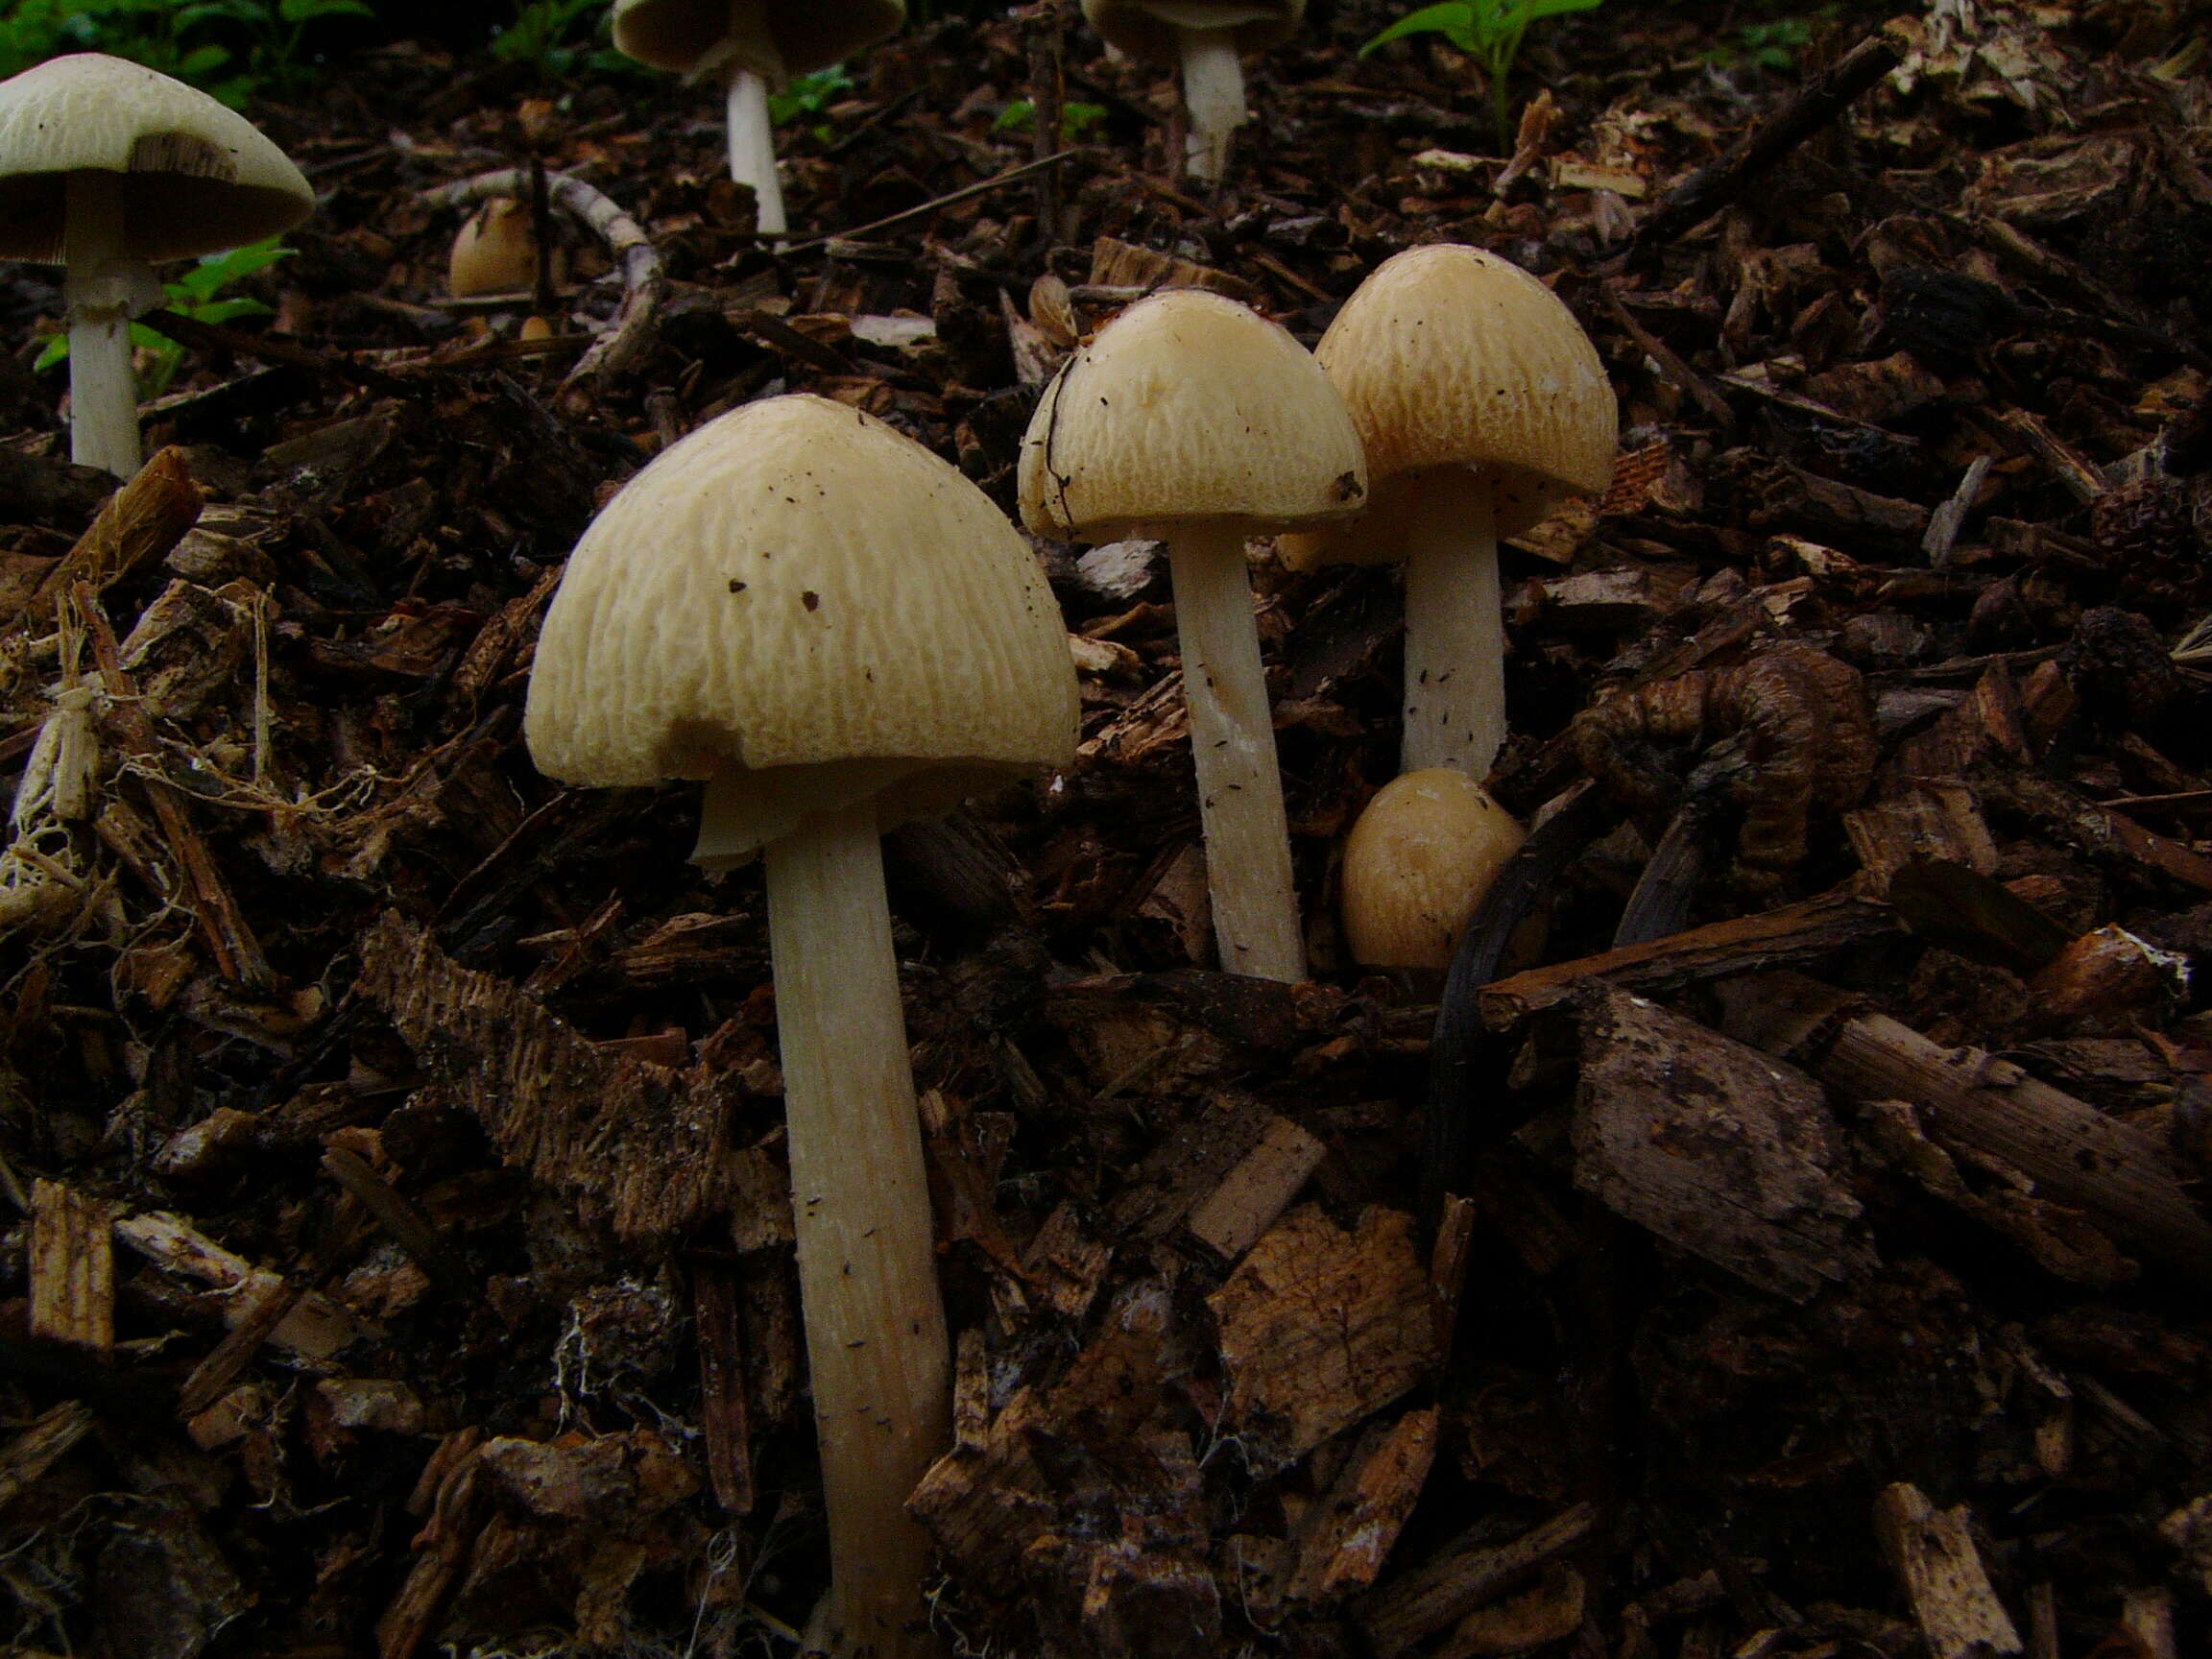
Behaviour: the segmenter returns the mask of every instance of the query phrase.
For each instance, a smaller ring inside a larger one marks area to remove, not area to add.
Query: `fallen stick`
[[[1902,61],[1911,45],[1894,22],[1870,36],[1799,89],[1777,111],[1744,136],[1721,160],[1693,173],[1665,196],[1636,231],[1632,252],[1644,252],[1674,241],[1697,224],[1737,200],[1752,182],[1799,145],[1839,118],[1848,106]]]
[[[567,375],[565,384],[572,384],[587,376],[618,377],[637,364],[649,346],[661,297],[665,286],[660,255],[644,229],[613,201],[582,180],[566,174],[542,174],[545,199],[607,243],[620,269],[625,297],[613,324],[602,333]],[[495,197],[528,201],[535,185],[531,170],[516,168],[477,175],[424,193],[432,205],[464,208]]]
[[[1061,162],[1077,153],[1072,150],[1064,150],[1017,166],[916,205],[864,225],[789,244],[778,251],[784,254],[807,252],[836,242],[852,241],[925,216],[939,209],[992,191]]]

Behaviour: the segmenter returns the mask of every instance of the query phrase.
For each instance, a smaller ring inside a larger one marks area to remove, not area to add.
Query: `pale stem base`
[[[733,180],[753,187],[757,204],[757,228],[762,236],[780,236],[787,230],[787,217],[777,167],[766,81],[752,69],[733,63],[728,74],[726,116],[728,154]]]
[[[140,264],[125,254],[124,174],[85,168],[67,175],[64,239],[65,283],[69,344],[72,458],[77,464],[100,468],[127,480],[140,469],[142,452],[129,327],[132,308],[132,275]]]
[[[828,1511],[831,1562],[830,1652],[855,1659],[917,1659],[931,1652],[921,1594],[930,1540],[902,1505],[929,1464],[950,1446],[950,1359],[935,1266],[934,1238],[873,804],[813,817],[764,854],[803,1310]]]
[[[1182,86],[1190,127],[1186,141],[1186,169],[1190,177],[1212,184],[1224,178],[1233,134],[1248,116],[1243,79],[1233,30],[1183,28],[1180,32]]]
[[[1241,534],[1236,530],[1176,527],[1167,541],[1215,935],[1223,970],[1288,982],[1305,978],[1305,966],[1275,742]]]
[[[1503,624],[1490,480],[1479,469],[1451,469],[1428,476],[1407,514],[1405,679],[1401,772],[1450,766],[1479,781],[1486,777],[1506,738]]]

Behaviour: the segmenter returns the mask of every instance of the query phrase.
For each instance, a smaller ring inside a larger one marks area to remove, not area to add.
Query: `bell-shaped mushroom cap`
[[[1063,622],[1034,554],[998,509],[955,469],[883,422],[826,398],[794,394],[741,406],[697,429],[631,480],[589,526],[573,553],[541,632],[529,688],[524,732],[533,759],[544,774],[573,783],[621,787],[679,777],[758,781],[739,804],[756,846],[805,811],[851,803],[897,786],[882,809],[886,826],[949,805],[1011,774],[1072,759],[1078,695]],[[795,777],[792,768],[830,768],[830,776]]]
[[[1388,481],[1434,466],[1479,465],[1492,471],[1497,535],[1512,536],[1537,522],[1562,498],[1605,488],[1617,445],[1617,406],[1597,351],[1569,310],[1540,280],[1503,258],[1469,247],[1440,243],[1402,252],[1380,266],[1347,301],[1314,352],[1343,397],[1363,442],[1377,502],[1369,517],[1328,537],[1328,558],[1400,557],[1390,524]]]
[[[615,0],[613,24],[613,41],[623,54],[652,67],[685,75],[703,72],[733,57],[770,81],[824,68],[898,31],[906,18],[903,0]]]
[[[153,263],[237,248],[280,232],[307,217],[314,207],[313,190],[290,159],[245,118],[191,86],[141,65],[99,53],[56,57],[0,84],[0,257],[55,263],[62,258],[67,177],[72,171],[96,170],[127,174],[125,252]]]
[[[1020,506],[1026,524],[1037,533],[1099,541],[1185,523],[1231,521],[1256,533],[1327,521],[1358,511],[1364,498],[1366,473],[1354,425],[1317,362],[1288,332],[1236,301],[1204,290],[1181,289],[1155,294],[1130,306],[1071,357],[1046,391],[1023,438],[1019,472]]]
[[[1108,43],[1138,59],[1170,64],[1179,61],[1181,31],[1233,29],[1238,53],[1260,51],[1290,37],[1302,20],[1305,0],[1083,0],[1082,10],[1087,20]]]
[[[1365,966],[1448,969],[1458,940],[1479,901],[1525,837],[1521,825],[1475,781],[1455,768],[1442,767],[1402,774],[1377,794],[1357,822],[1346,843],[1341,878],[1341,916],[1354,959]]]

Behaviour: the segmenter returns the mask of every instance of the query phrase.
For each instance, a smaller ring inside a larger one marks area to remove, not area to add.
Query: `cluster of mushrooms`
[[[884,830],[1075,757],[1079,696],[1065,627],[1032,549],[1006,517],[956,469],[884,422],[824,397],[788,394],[733,409],[671,445],[615,494],[575,547],[537,645],[524,726],[532,759],[551,779],[598,787],[705,781],[696,862],[709,869],[764,861],[802,1295],[831,1548],[832,1587],[814,1634],[832,1653],[919,1653],[926,1537],[902,1503],[950,1437],[950,1364],[879,847]],[[1247,539],[1275,536],[1286,563],[1406,562],[1405,774],[1379,794],[1350,837],[1343,878],[1347,938],[1364,963],[1441,968],[1485,880],[1521,833],[1479,785],[1505,733],[1497,538],[1528,527],[1561,497],[1605,485],[1616,442],[1615,402],[1594,348],[1543,282],[1471,247],[1437,244],[1387,260],[1346,303],[1314,353],[1247,306],[1198,288],[1159,292],[1130,306],[1074,353],[1043,396],[1021,449],[1020,511],[1032,533],[1071,541],[1160,540],[1168,551],[1218,953],[1224,970],[1289,981],[1305,976],[1305,950],[1247,568]],[[75,457],[127,477],[139,466],[126,326],[152,283],[151,262],[233,246],[286,228],[313,206],[300,172],[244,120],[195,91],[133,64],[86,54],[53,60],[0,85],[0,254],[67,264]],[[692,9],[740,29],[721,47],[676,30],[681,0],[624,0],[616,13],[628,48],[725,72],[734,107],[779,74],[852,44],[833,30],[780,31],[745,3]],[[1229,5],[1209,24],[1179,23],[1191,82],[1214,73],[1248,13]],[[1206,8],[1152,0],[1154,18]]]

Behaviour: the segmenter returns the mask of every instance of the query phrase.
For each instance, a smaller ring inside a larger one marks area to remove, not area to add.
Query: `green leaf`
[[[45,372],[66,360],[69,352],[69,344],[66,332],[60,332],[48,337],[34,364],[34,372]]]
[[[188,314],[196,321],[216,325],[222,325],[246,317],[274,315],[274,308],[259,300],[249,297],[239,297],[195,305]]]
[[[1359,56],[1364,57],[1388,42],[1421,33],[1443,33],[1462,51],[1474,52],[1479,49],[1478,15],[1470,0],[1442,0],[1439,4],[1425,7],[1401,18],[1365,43],[1359,50]]]
[[[334,16],[374,16],[373,9],[363,0],[280,0],[278,12],[283,22],[302,23]]]

